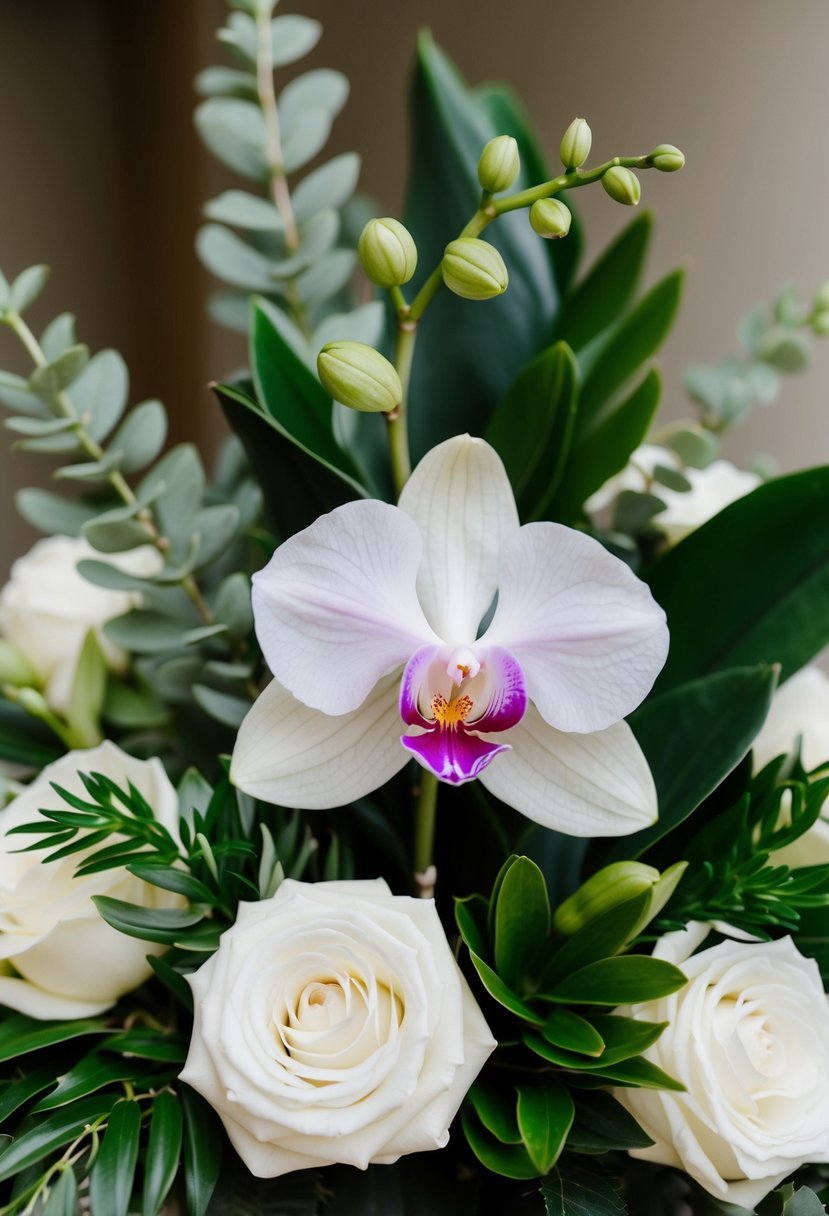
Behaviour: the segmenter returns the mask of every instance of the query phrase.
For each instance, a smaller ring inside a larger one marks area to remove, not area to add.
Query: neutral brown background
[[[644,175],[644,199],[658,214],[651,278],[680,262],[690,269],[685,308],[663,356],[668,411],[684,412],[678,372],[690,359],[710,360],[733,349],[736,318],[790,278],[810,289],[829,276],[827,120],[829,116],[829,4],[822,0],[628,0],[515,0],[510,4],[474,0],[283,0],[283,11],[306,11],[325,22],[325,37],[307,64],[341,67],[352,79],[352,98],[335,129],[330,151],[357,148],[364,154],[363,186],[393,215],[402,197],[405,168],[405,81],[418,27],[429,26],[472,81],[501,77],[519,88],[553,158],[561,132],[574,114],[586,115],[593,127],[595,156],[639,153],[664,140],[680,145],[689,158],[683,175]],[[208,451],[220,427],[205,384],[235,364],[239,348],[204,319],[203,302],[210,284],[192,254],[200,203],[215,191],[221,178],[193,135],[191,80],[199,68],[220,59],[212,34],[225,8],[218,0],[0,0],[0,265],[9,275],[37,260],[53,264],[53,282],[36,322],[68,307],[79,316],[80,336],[95,349],[113,344],[124,352],[132,372],[135,399],[159,395],[171,411],[175,437],[196,436]],[[735,460],[772,449],[786,468],[829,460],[829,341],[808,377],[788,381],[783,400],[730,442]],[[43,480],[43,462],[11,456],[0,434],[0,574],[32,537],[15,519],[10,503],[13,488]],[[591,251],[597,250],[630,215],[596,188],[579,193]],[[8,334],[0,334],[0,366],[24,368]]]

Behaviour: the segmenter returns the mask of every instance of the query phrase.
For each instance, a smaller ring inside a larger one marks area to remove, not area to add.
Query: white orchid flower
[[[458,784],[476,777],[497,798],[539,823],[575,835],[622,835],[636,830],[656,819],[656,792],[646,760],[623,718],[643,700],[664,662],[669,644],[664,614],[629,568],[585,534],[551,522],[520,525],[508,477],[496,452],[482,440],[461,435],[438,446],[422,458],[395,507],[372,499],[341,505],[280,546],[252,583],[257,636],[274,677],[241,725],[230,773],[239,788],[269,802],[310,809],[345,805],[389,781],[412,756],[445,783]]]

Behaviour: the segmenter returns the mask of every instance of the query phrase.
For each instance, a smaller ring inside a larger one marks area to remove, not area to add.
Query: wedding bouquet
[[[829,332],[829,287],[807,304],[789,287],[740,326],[741,353],[686,372],[693,417],[655,424],[662,383],[653,360],[679,309],[680,272],[639,293],[651,222],[640,214],[586,271],[572,191],[599,183],[616,204],[638,205],[641,170],[678,171],[683,154],[671,144],[591,165],[591,128],[576,117],[551,169],[517,100],[501,86],[469,89],[430,38],[421,38],[411,87],[412,169],[403,222],[356,195],[358,155],[315,161],[349,92],[343,75],[323,68],[279,77],[319,40],[316,20],[273,12],[275,0],[233,0],[220,39],[233,62],[200,75],[197,131],[218,160],[248,182],[208,201],[197,254],[224,287],[209,303],[213,320],[249,335],[249,367],[213,387],[231,431],[210,477],[192,444],[166,448],[166,413],[158,400],[129,405],[128,370],[115,350],[91,354],[64,313],[37,336],[26,314],[48,278],[41,265],[0,281],[0,320],[18,338],[31,370],[0,373],[0,396],[19,447],[57,457],[58,490],[24,489],[16,506],[45,537],[14,565],[0,596],[0,1119],[3,1216],[169,1214],[679,1216],[683,1212],[814,1216],[829,1196],[829,825],[829,683],[810,662],[829,641],[829,467],[778,477],[720,459],[722,435],[809,363],[811,337]]]

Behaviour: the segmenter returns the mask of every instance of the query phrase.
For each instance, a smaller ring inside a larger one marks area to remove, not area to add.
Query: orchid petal
[[[348,714],[331,716],[309,709],[273,680],[254,704],[240,727],[231,764],[231,781],[248,794],[279,805],[309,809],[329,808],[345,805],[383,785],[403,767],[410,757],[400,744],[400,721],[398,713],[398,675],[383,679],[373,694],[359,709]]]
[[[507,736],[512,749],[499,757],[480,776],[481,783],[498,799],[544,826],[574,836],[617,836],[630,834],[654,822],[657,817],[657,798],[653,779],[646,760],[628,725],[622,721],[604,730],[587,734],[564,734],[549,726],[531,704],[522,720]]]
[[[462,728],[454,729],[435,726],[423,734],[402,736],[401,742],[405,748],[411,752],[423,767],[432,772],[441,780],[454,785],[462,784],[479,776],[496,755],[509,749],[507,744],[487,740]]]
[[[502,551],[498,604],[491,626],[480,643],[500,645],[512,653],[523,669],[529,694],[545,721],[561,731],[590,732],[604,729],[631,712],[645,698],[666,658],[669,639],[664,615],[648,589],[623,562],[609,554],[596,540],[561,525],[544,522],[525,525]]]
[[[438,646],[428,646],[420,649],[413,655],[405,667],[400,687],[399,702],[400,714],[405,724],[427,727],[433,724],[421,712],[418,705],[418,698],[422,683],[426,678],[430,667],[440,652]]]
[[[379,501],[362,500],[339,507],[281,545],[265,568],[253,578],[253,603],[257,635],[268,665],[278,682],[305,705],[331,715],[345,714],[359,707],[380,678],[405,662],[416,648],[435,639],[418,602],[415,587],[423,544],[418,530],[403,512]]]
[[[418,596],[431,626],[448,645],[468,644],[475,639],[480,622],[490,606],[498,584],[498,554],[505,538],[518,530],[519,521],[510,484],[500,458],[486,442],[466,435],[453,438],[432,449],[419,463],[400,496],[399,508],[414,520],[424,538],[424,556],[417,579]]]

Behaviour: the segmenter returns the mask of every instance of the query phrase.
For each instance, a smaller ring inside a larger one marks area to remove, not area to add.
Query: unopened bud
[[[814,333],[818,336],[825,336],[829,335],[829,309],[825,309],[814,314],[811,319],[811,326]]]
[[[587,160],[592,146],[592,132],[586,120],[582,118],[575,118],[568,127],[563,136],[560,145],[560,156],[562,163],[567,170],[577,169]]]
[[[545,238],[556,239],[567,235],[570,228],[572,217],[571,213],[565,204],[554,198],[539,199],[533,204],[530,210],[530,223],[536,233]]]
[[[605,190],[611,198],[620,203],[633,206],[639,203],[641,195],[641,185],[637,177],[630,169],[620,166],[613,166],[605,172],[601,180]]]
[[[517,141],[512,136],[502,135],[491,140],[485,145],[478,164],[478,178],[482,189],[490,193],[497,193],[508,189],[516,179],[520,166],[520,159]]]
[[[818,290],[813,301],[813,309],[817,312],[829,310],[829,282],[822,285]]]
[[[500,253],[489,243],[476,238],[458,238],[446,246],[441,267],[444,281],[447,287],[456,294],[466,299],[482,301],[498,296],[506,290],[508,283],[508,273]]]
[[[650,154],[648,159],[653,167],[662,172],[673,172],[682,169],[685,163],[685,156],[678,148],[669,144],[660,144]]]
[[[8,685],[14,687],[37,686],[40,682],[36,673],[22,653],[7,640],[0,638],[0,685]]]
[[[358,252],[363,267],[369,279],[380,287],[389,288],[403,285],[413,277],[417,263],[417,251],[413,238],[403,224],[393,218],[371,219],[364,228],[358,242]]]
[[[584,928],[587,924],[618,905],[653,889],[660,879],[659,871],[652,867],[636,861],[620,861],[607,866],[593,875],[556,910],[553,918],[554,928],[558,933],[569,936]]]
[[[23,687],[14,696],[15,702],[31,715],[38,718],[43,718],[49,714],[49,707],[43,695],[33,687]]]
[[[352,341],[339,341],[326,344],[317,357],[317,368],[321,384],[336,400],[349,407],[364,412],[392,412],[400,406],[403,396],[402,386],[397,372],[392,364],[370,345]]]

